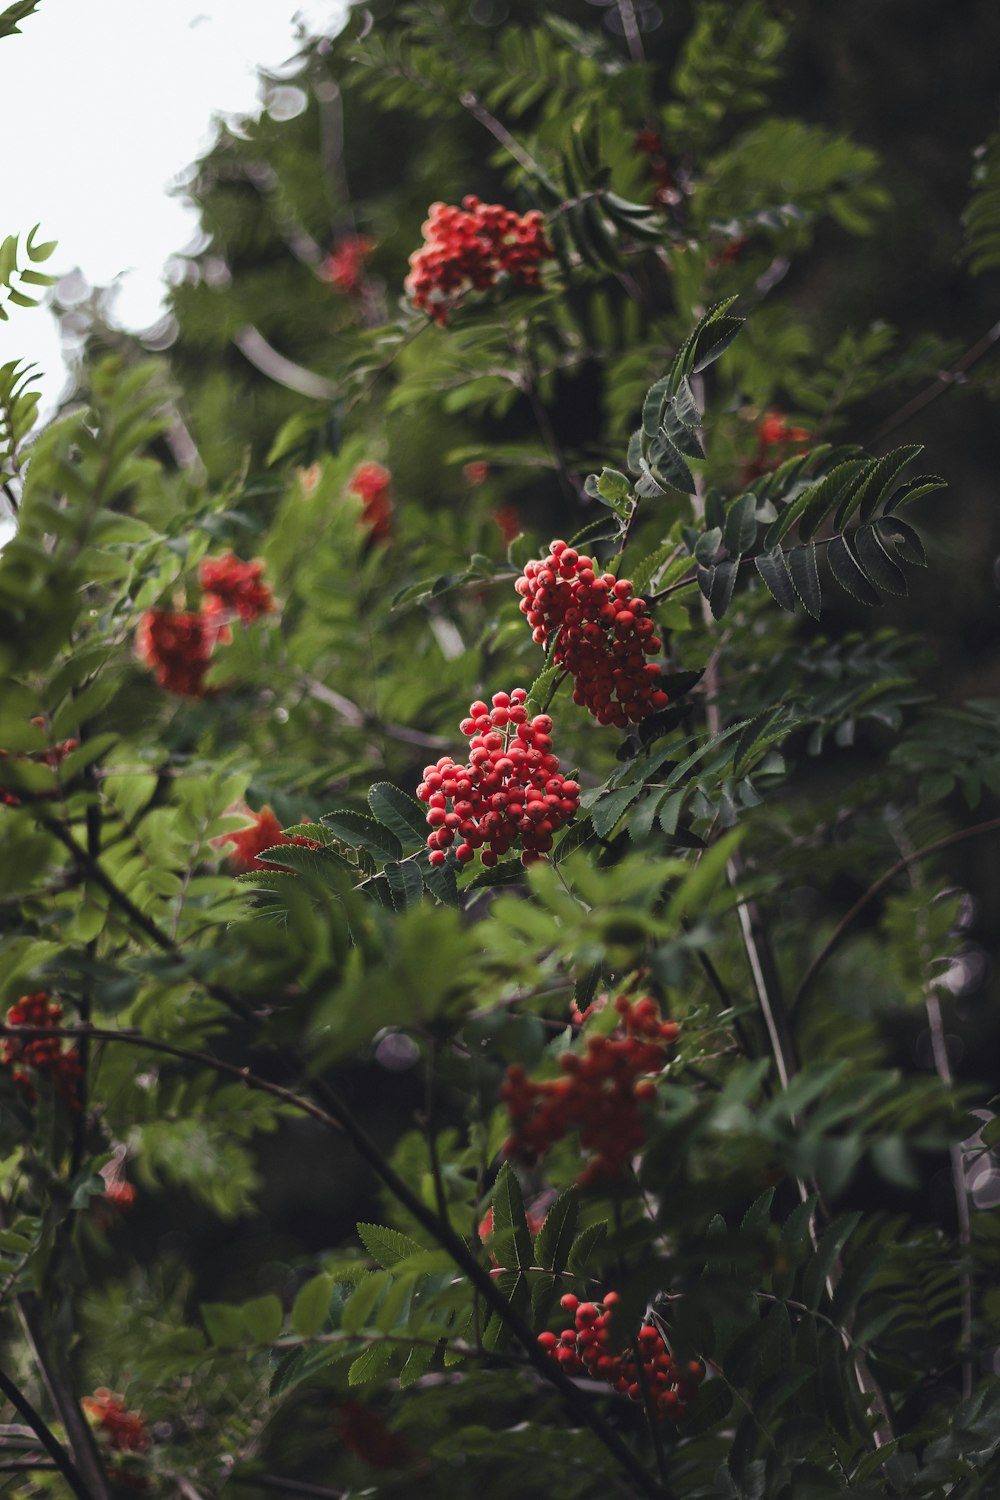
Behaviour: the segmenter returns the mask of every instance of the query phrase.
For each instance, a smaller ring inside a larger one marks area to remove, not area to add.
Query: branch
[[[819,971],[838,946],[858,915],[901,873],[911,864],[953,845],[1000,829],[1000,817],[982,823],[932,842],[913,852],[905,855],[871,885],[842,919],[831,936],[809,966],[794,995],[789,1007],[789,1016],[793,1015]]]
[[[986,354],[1000,339],[1000,322],[997,322],[978,340],[965,353],[950,370],[941,372],[932,384],[919,393],[885,421],[869,440],[869,446],[876,446],[899,427],[955,385],[962,383],[965,373]]]
[[[279,385],[312,399],[331,401],[338,395],[338,387],[325,377],[307,369],[282,355],[270,345],[255,326],[247,324],[233,335],[232,342],[257,370]]]
[[[49,1454],[55,1467],[63,1476],[78,1500],[97,1500],[97,1496],[87,1485],[65,1449],[58,1441],[44,1420],[5,1372],[0,1368],[0,1390],[36,1434],[41,1444]]]

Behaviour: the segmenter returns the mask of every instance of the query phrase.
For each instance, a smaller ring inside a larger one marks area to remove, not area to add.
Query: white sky
[[[42,0],[37,12],[21,23],[21,35],[0,39],[0,97],[3,101],[5,145],[0,200],[0,238],[40,225],[38,240],[56,239],[60,245],[44,269],[60,276],[79,266],[90,285],[119,284],[114,320],[131,329],[149,328],[162,313],[163,264],[192,240],[198,227],[192,210],[168,189],[210,142],[212,114],[248,114],[260,108],[255,66],[277,69],[296,52],[296,15],[315,33],[333,33],[342,22],[347,0],[49,0]],[[43,407],[56,398],[65,378],[54,319],[47,311],[12,308],[9,322],[0,324],[0,364],[19,357],[36,361],[45,373]]]

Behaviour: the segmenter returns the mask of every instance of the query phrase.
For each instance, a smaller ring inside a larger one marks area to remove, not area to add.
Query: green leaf
[[[369,1223],[357,1223],[356,1229],[360,1239],[371,1257],[384,1269],[388,1270],[411,1255],[421,1253],[424,1247],[403,1233],[387,1227]]]
[[[410,1350],[399,1376],[400,1389],[404,1389],[418,1380],[428,1371],[434,1359],[436,1350],[425,1345],[414,1345]]]
[[[809,614],[818,620],[821,612],[821,592],[815,543],[810,543],[794,547],[788,552],[786,560],[795,590]]]
[[[772,552],[758,555],[754,560],[758,572],[773,599],[783,609],[793,613],[796,607],[796,595],[782,549],[778,547]]]
[[[368,801],[373,816],[399,839],[404,847],[415,844],[419,846],[425,843],[427,832],[425,813],[421,803],[391,783],[383,781],[375,783],[369,790]]]
[[[600,799],[591,810],[591,821],[595,831],[600,838],[606,838],[610,833],[626,809],[643,789],[643,784],[639,782],[612,791]]]
[[[374,1381],[380,1376],[392,1359],[392,1351],[389,1345],[384,1342],[371,1345],[353,1361],[348,1372],[348,1384],[352,1387]]]
[[[845,1244],[862,1218],[861,1212],[852,1212],[841,1216],[832,1223],[820,1241],[815,1253],[804,1272],[802,1299],[811,1310],[817,1310],[826,1291],[825,1283]]]
[[[337,839],[351,847],[364,849],[378,860],[400,860],[402,849],[398,838],[375,819],[348,809],[337,809],[321,815],[321,821],[334,835]]]
[[[887,593],[904,596],[909,592],[903,570],[890,558],[873,525],[863,525],[855,532],[853,540],[859,562],[869,580],[878,588]]]
[[[754,544],[757,532],[756,509],[757,503],[756,496],[752,493],[747,493],[734,501],[727,511],[723,535],[725,546],[732,555],[740,555],[748,551]]]
[[[418,904],[422,898],[424,885],[423,878],[419,865],[411,861],[398,862],[390,861],[384,865],[383,873],[391,891],[395,909],[400,912],[405,911]]]
[[[327,1273],[320,1273],[305,1283],[296,1294],[291,1311],[291,1324],[294,1331],[303,1337],[309,1338],[319,1333],[327,1321],[334,1278]]]
[[[571,1274],[581,1276],[589,1274],[592,1259],[607,1238],[608,1226],[607,1222],[603,1220],[586,1227],[575,1238],[566,1267]]]
[[[631,494],[631,485],[629,479],[618,470],[604,467],[597,482],[597,490],[600,497],[610,501],[618,501],[627,500]]]
[[[240,1310],[244,1325],[252,1340],[259,1344],[271,1344],[280,1336],[283,1320],[283,1311],[280,1299],[275,1294],[269,1294],[244,1303]]]
[[[565,1269],[572,1249],[578,1212],[578,1200],[574,1190],[570,1189],[559,1196],[551,1206],[535,1240],[534,1251],[535,1264],[558,1273]]]
[[[827,560],[834,578],[844,590],[866,605],[877,606],[882,603],[881,597],[872,585],[858,563],[845,536],[839,535],[832,538],[827,548]]]
[[[509,1236],[516,1256],[516,1264],[524,1270],[533,1264],[533,1245],[526,1218],[520,1184],[510,1164],[505,1161],[500,1168],[491,1197],[493,1212],[493,1243]]]
[[[226,1303],[201,1304],[200,1312],[209,1338],[213,1345],[224,1348],[238,1348],[246,1342],[246,1332],[242,1311],[238,1306]]]

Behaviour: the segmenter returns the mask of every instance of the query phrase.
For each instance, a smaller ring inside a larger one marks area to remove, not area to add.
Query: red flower
[[[243,562],[230,552],[223,557],[214,559],[207,558],[202,561],[199,576],[202,589],[209,596],[205,612],[212,616],[225,611],[234,611],[245,624],[251,623],[263,614],[274,611],[274,601],[269,587],[261,581],[264,565],[260,560]]]
[[[410,256],[411,270],[404,284],[416,307],[425,310],[439,325],[445,325],[449,314],[470,290],[485,290],[495,285],[503,274],[523,286],[538,286],[540,262],[555,254],[545,236],[543,217],[537,210],[522,216],[500,205],[483,204],[473,195],[468,195],[460,208],[437,202],[432,204],[423,227],[424,245]]]
[[[375,541],[387,541],[391,533],[391,519],[393,508],[391,497],[391,474],[386,468],[374,461],[369,461],[357,466],[348,483],[348,490],[362,499],[363,508],[361,522]]]
[[[348,295],[356,294],[363,278],[365,258],[376,248],[376,242],[366,236],[350,234],[339,239],[320,270],[323,277],[340,291]]]
[[[169,691],[181,695],[201,697],[205,694],[204,677],[219,630],[205,614],[153,609],[141,616],[136,636],[136,648],[139,659],[155,671],[158,683]]]
[[[282,866],[257,858],[262,851],[277,846],[292,844],[315,849],[322,847],[318,841],[303,835],[290,836],[285,834],[271,808],[265,805],[258,814],[254,814],[248,809],[243,809],[254,821],[246,828],[224,835],[213,841],[220,847],[229,844],[235,846],[229,855],[230,868],[237,874],[260,870],[282,870]]]

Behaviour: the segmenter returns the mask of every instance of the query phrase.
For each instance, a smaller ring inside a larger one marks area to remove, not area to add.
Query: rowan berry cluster
[[[682,195],[673,180],[662,139],[657,131],[648,128],[639,132],[635,137],[634,146],[636,151],[648,157],[650,173],[657,185],[651,200],[652,205],[658,207],[672,206],[680,202]]]
[[[145,1419],[139,1411],[126,1411],[122,1397],[101,1386],[92,1396],[82,1398],[81,1405],[94,1424],[105,1436],[110,1450],[116,1453],[141,1453],[149,1446],[150,1438],[146,1428]]]
[[[264,564],[258,560],[244,563],[231,552],[220,558],[202,560],[199,580],[206,597],[201,611],[148,610],[142,615],[137,629],[135,645],[138,658],[155,673],[159,685],[180,696],[203,697],[206,691],[204,681],[215,645],[231,642],[230,622],[238,618],[246,625],[275,608],[272,592],[262,580]]]
[[[42,1036],[23,1039],[7,1035],[0,1043],[0,1063],[12,1067],[12,1076],[29,1104],[37,1100],[35,1084],[39,1075],[50,1075],[56,1082],[71,1108],[79,1109],[79,1083],[82,1071],[78,1051],[73,1045],[66,1046],[61,1036]],[[21,997],[7,1012],[6,1023],[10,1027],[54,1028],[59,1025],[63,1012],[61,1005],[51,1002],[47,992],[38,992]]]
[[[656,1001],[647,995],[634,1003],[622,994],[613,1002],[625,1034],[617,1036],[590,1035],[584,1055],[568,1050],[558,1059],[564,1077],[536,1082],[529,1079],[520,1065],[509,1066],[500,1092],[510,1115],[512,1133],[503,1146],[504,1153],[535,1161],[573,1129],[578,1130],[581,1147],[594,1154],[577,1181],[581,1185],[620,1178],[647,1137],[640,1106],[655,1094],[655,1075],[663,1069],[666,1048],[680,1032],[675,1022],[661,1021]]]
[[[631,581],[597,573],[593,559],[555,539],[546,558],[528,563],[514,587],[522,597],[520,607],[533,629],[533,640],[544,645],[554,636],[553,661],[564,665],[574,678],[574,701],[588,709],[601,723],[621,727],[640,721],[668,704],[668,696],[660,687],[660,670],[644,659],[662,649],[645,599],[634,596]]]
[[[272,591],[262,580],[264,564],[260,559],[244,562],[230,552],[220,558],[205,558],[200,565],[199,579],[202,590],[207,597],[202,612],[214,618],[224,614],[229,619],[234,612],[244,624],[250,624],[262,615],[273,611],[275,607]]]
[[[748,483],[780,465],[788,457],[790,448],[806,444],[812,439],[812,432],[808,429],[788,424],[780,411],[769,411],[762,419],[756,428],[757,448],[755,456],[747,465],[742,476],[742,483]]]
[[[377,462],[369,461],[357,466],[348,483],[348,491],[359,496],[363,506],[361,523],[375,541],[383,542],[389,539],[391,532],[391,519],[393,508],[391,497],[391,472]]]
[[[598,1302],[580,1301],[575,1295],[567,1294],[561,1300],[562,1309],[574,1316],[574,1323],[557,1334],[549,1331],[538,1335],[538,1344],[559,1364],[567,1375],[585,1375],[605,1381],[613,1388],[637,1402],[649,1401],[658,1419],[681,1420],[703,1377],[703,1368],[697,1360],[679,1364],[671,1354],[658,1329],[651,1324],[644,1324],[639,1330],[634,1349],[614,1354],[610,1347],[610,1326],[613,1306],[620,1300],[618,1293],[611,1291]]]
[[[524,286],[538,285],[540,263],[555,254],[545,235],[542,214],[533,210],[522,217],[501,205],[482,204],[474,194],[464,197],[461,209],[438,202],[430,206],[428,219],[422,227],[424,245],[410,256],[411,270],[404,284],[416,307],[426,311],[439,325],[445,325],[450,313],[470,290],[482,291],[494,286],[503,275]]]
[[[579,784],[559,774],[559,761],[551,752],[552,719],[543,714],[530,717],[524,705],[528,694],[522,687],[493,695],[491,705],[476,700],[459,728],[470,739],[468,764],[460,765],[447,755],[426,768],[416,796],[428,804],[427,822],[432,831],[427,840],[431,865],[444,865],[451,845],[460,864],[472,860],[478,850],[484,865],[492,866],[518,842],[522,847],[521,862],[526,866],[543,858],[552,846],[554,833],[574,816],[579,807]]]
[[[45,765],[53,769],[57,768],[71,751],[79,748],[79,739],[69,738],[42,751],[12,753],[0,747],[0,761],[9,759],[27,761]],[[15,807],[21,805],[21,800],[14,792],[0,791],[0,806]],[[43,716],[32,718],[31,722],[34,727],[44,730],[47,722]],[[56,796],[56,792],[35,793],[38,796],[50,798]]]
[[[220,846],[233,845],[229,855],[230,867],[236,874],[262,870],[281,870],[282,866],[258,858],[261,851],[279,846],[292,844],[314,849],[321,848],[320,842],[305,835],[289,835],[285,833],[270,806],[266,805],[256,815],[248,808],[241,808],[253,821],[248,827],[221,836],[213,842]]]
[[[321,276],[344,295],[353,295],[359,291],[364,277],[365,258],[375,249],[376,241],[367,236],[350,234],[339,239],[321,267]]]

